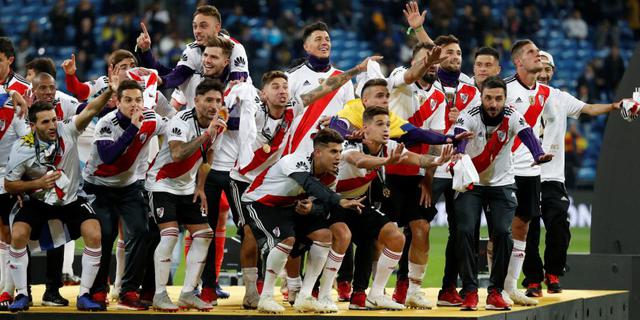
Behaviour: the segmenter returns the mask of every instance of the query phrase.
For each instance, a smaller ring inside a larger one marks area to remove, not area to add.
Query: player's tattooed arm
[[[339,88],[347,82],[354,76],[361,72],[366,71],[369,60],[378,61],[383,58],[380,56],[371,56],[362,61],[361,63],[347,71],[335,76],[330,77],[324,81],[317,87],[309,92],[300,96],[301,99],[305,107],[333,91]]]

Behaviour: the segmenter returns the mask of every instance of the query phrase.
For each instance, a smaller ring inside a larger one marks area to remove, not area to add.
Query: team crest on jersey
[[[498,130],[497,133],[498,138],[500,142],[504,142],[505,141],[507,137],[507,133],[503,130]]]
[[[307,163],[303,161],[300,161],[296,163],[296,169],[302,169],[306,171],[310,170],[309,169],[309,167]]]
[[[144,133],[140,135],[139,138],[141,143],[144,143],[145,142],[147,138],[147,134],[145,133]]]
[[[156,215],[160,218],[162,218],[164,214],[164,207],[158,207],[160,208],[156,208]]]
[[[6,124],[5,120],[1,119],[0,120],[0,131],[4,131],[5,129]]]
[[[468,95],[463,93],[461,93],[460,96],[462,100],[463,103],[466,104],[468,99]]]
[[[437,101],[433,99],[431,99],[430,102],[430,107],[432,111],[435,110],[435,109],[437,105]]]
[[[279,227],[276,226],[272,231],[273,235],[277,238],[280,237],[280,231]]]
[[[544,106],[545,101],[545,97],[542,95],[538,95],[538,100],[541,106]]]

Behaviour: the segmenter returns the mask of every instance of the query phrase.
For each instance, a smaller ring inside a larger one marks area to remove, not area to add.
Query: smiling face
[[[55,79],[52,77],[45,74],[40,74],[40,76],[36,76],[33,88],[33,91],[37,101],[42,101],[52,103],[55,98],[55,94],[57,89]]]
[[[221,23],[215,17],[202,14],[197,14],[194,18],[192,22],[192,28],[195,41],[198,45],[205,45],[208,38],[218,35],[220,31],[221,27]]]
[[[206,47],[204,51],[202,56],[203,72],[205,76],[216,77],[221,75],[226,67],[229,63],[229,56],[225,55],[223,49],[219,47]]]
[[[554,69],[549,63],[548,57],[542,56],[541,55],[541,59],[543,63],[543,69],[538,73],[537,77],[537,81],[544,84],[549,84],[554,74]]]
[[[376,144],[385,144],[389,141],[390,135],[390,123],[389,116],[385,114],[381,114],[373,116],[373,118],[367,121],[363,124],[363,128],[366,140],[372,142]]]
[[[440,67],[446,71],[453,72],[459,72],[461,69],[462,54],[461,49],[458,43],[451,43],[442,47],[441,56],[447,58],[440,63]]]
[[[476,83],[480,84],[489,76],[498,76],[501,70],[499,63],[495,57],[491,55],[479,55],[475,58],[474,67],[474,78],[476,79]]]
[[[329,58],[331,51],[331,40],[328,32],[321,30],[316,30],[309,35],[305,41],[303,45],[304,50],[310,55],[320,58]]]
[[[31,128],[35,133],[40,140],[48,142],[52,142],[56,141],[58,137],[57,130],[57,118],[55,110],[44,110],[36,113],[36,122],[30,124]]]

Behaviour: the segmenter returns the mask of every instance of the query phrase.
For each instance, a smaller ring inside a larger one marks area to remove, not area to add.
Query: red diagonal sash
[[[288,124],[284,127],[278,127],[280,128],[273,138],[271,143],[269,152],[265,152],[262,148],[258,148],[258,149],[254,151],[254,155],[251,161],[248,165],[244,167],[239,169],[239,173],[243,175],[250,171],[255,169],[264,163],[273,154],[278,151],[279,147],[280,146],[293,119],[293,110],[289,107],[285,112],[283,121]]]
[[[189,157],[179,162],[172,162],[165,165],[160,169],[156,177],[156,182],[166,178],[176,178],[181,176],[191,170],[197,162],[202,157],[202,153],[200,149],[198,149]],[[204,150],[208,150],[210,146],[210,141],[207,140],[203,145],[204,146]]]
[[[534,97],[534,103],[531,105],[529,107],[524,115],[525,120],[530,127],[533,128],[537,122],[549,97],[550,93],[549,87],[543,86],[539,86],[539,89]],[[516,137],[512,148],[512,152],[515,152],[520,145],[522,141],[517,137]]]
[[[493,132],[489,140],[481,153],[473,158],[472,161],[478,173],[480,173],[487,169],[491,164],[502,148],[509,140],[509,117],[505,116],[499,127]]]
[[[137,159],[140,152],[144,145],[149,141],[156,129],[156,121],[145,121],[134,138],[133,142],[115,162],[111,164],[100,164],[94,174],[95,176],[106,177],[114,176],[123,172],[129,169]]]
[[[0,138],[1,140],[11,125],[15,112],[14,108],[3,107],[1,108],[0,109],[0,121],[2,121],[2,125],[0,127]]]
[[[456,91],[455,103],[455,107],[460,111],[464,110],[474,98],[477,93],[474,87],[470,86],[464,85],[461,89]],[[452,101],[449,101],[445,110],[445,132],[446,134],[454,123],[449,121],[449,115]],[[466,100],[462,98],[462,94],[466,95]]]

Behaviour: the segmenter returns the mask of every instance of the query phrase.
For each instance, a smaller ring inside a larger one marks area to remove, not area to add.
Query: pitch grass
[[[423,287],[440,287],[444,268],[444,254],[449,230],[445,227],[435,227],[431,229],[430,240],[430,252],[427,270],[423,284]],[[569,249],[569,253],[590,253],[590,228],[571,228],[572,237]],[[181,263],[176,272],[174,279],[174,284],[182,284],[184,277],[184,256]],[[543,254],[544,246],[545,229],[543,227],[541,236],[540,253]],[[234,227],[227,226],[227,236],[234,236],[236,231]],[[393,274],[387,286],[395,286],[395,274]],[[487,237],[487,230],[485,226],[481,232],[482,237]],[[522,279],[518,280],[520,284]]]

